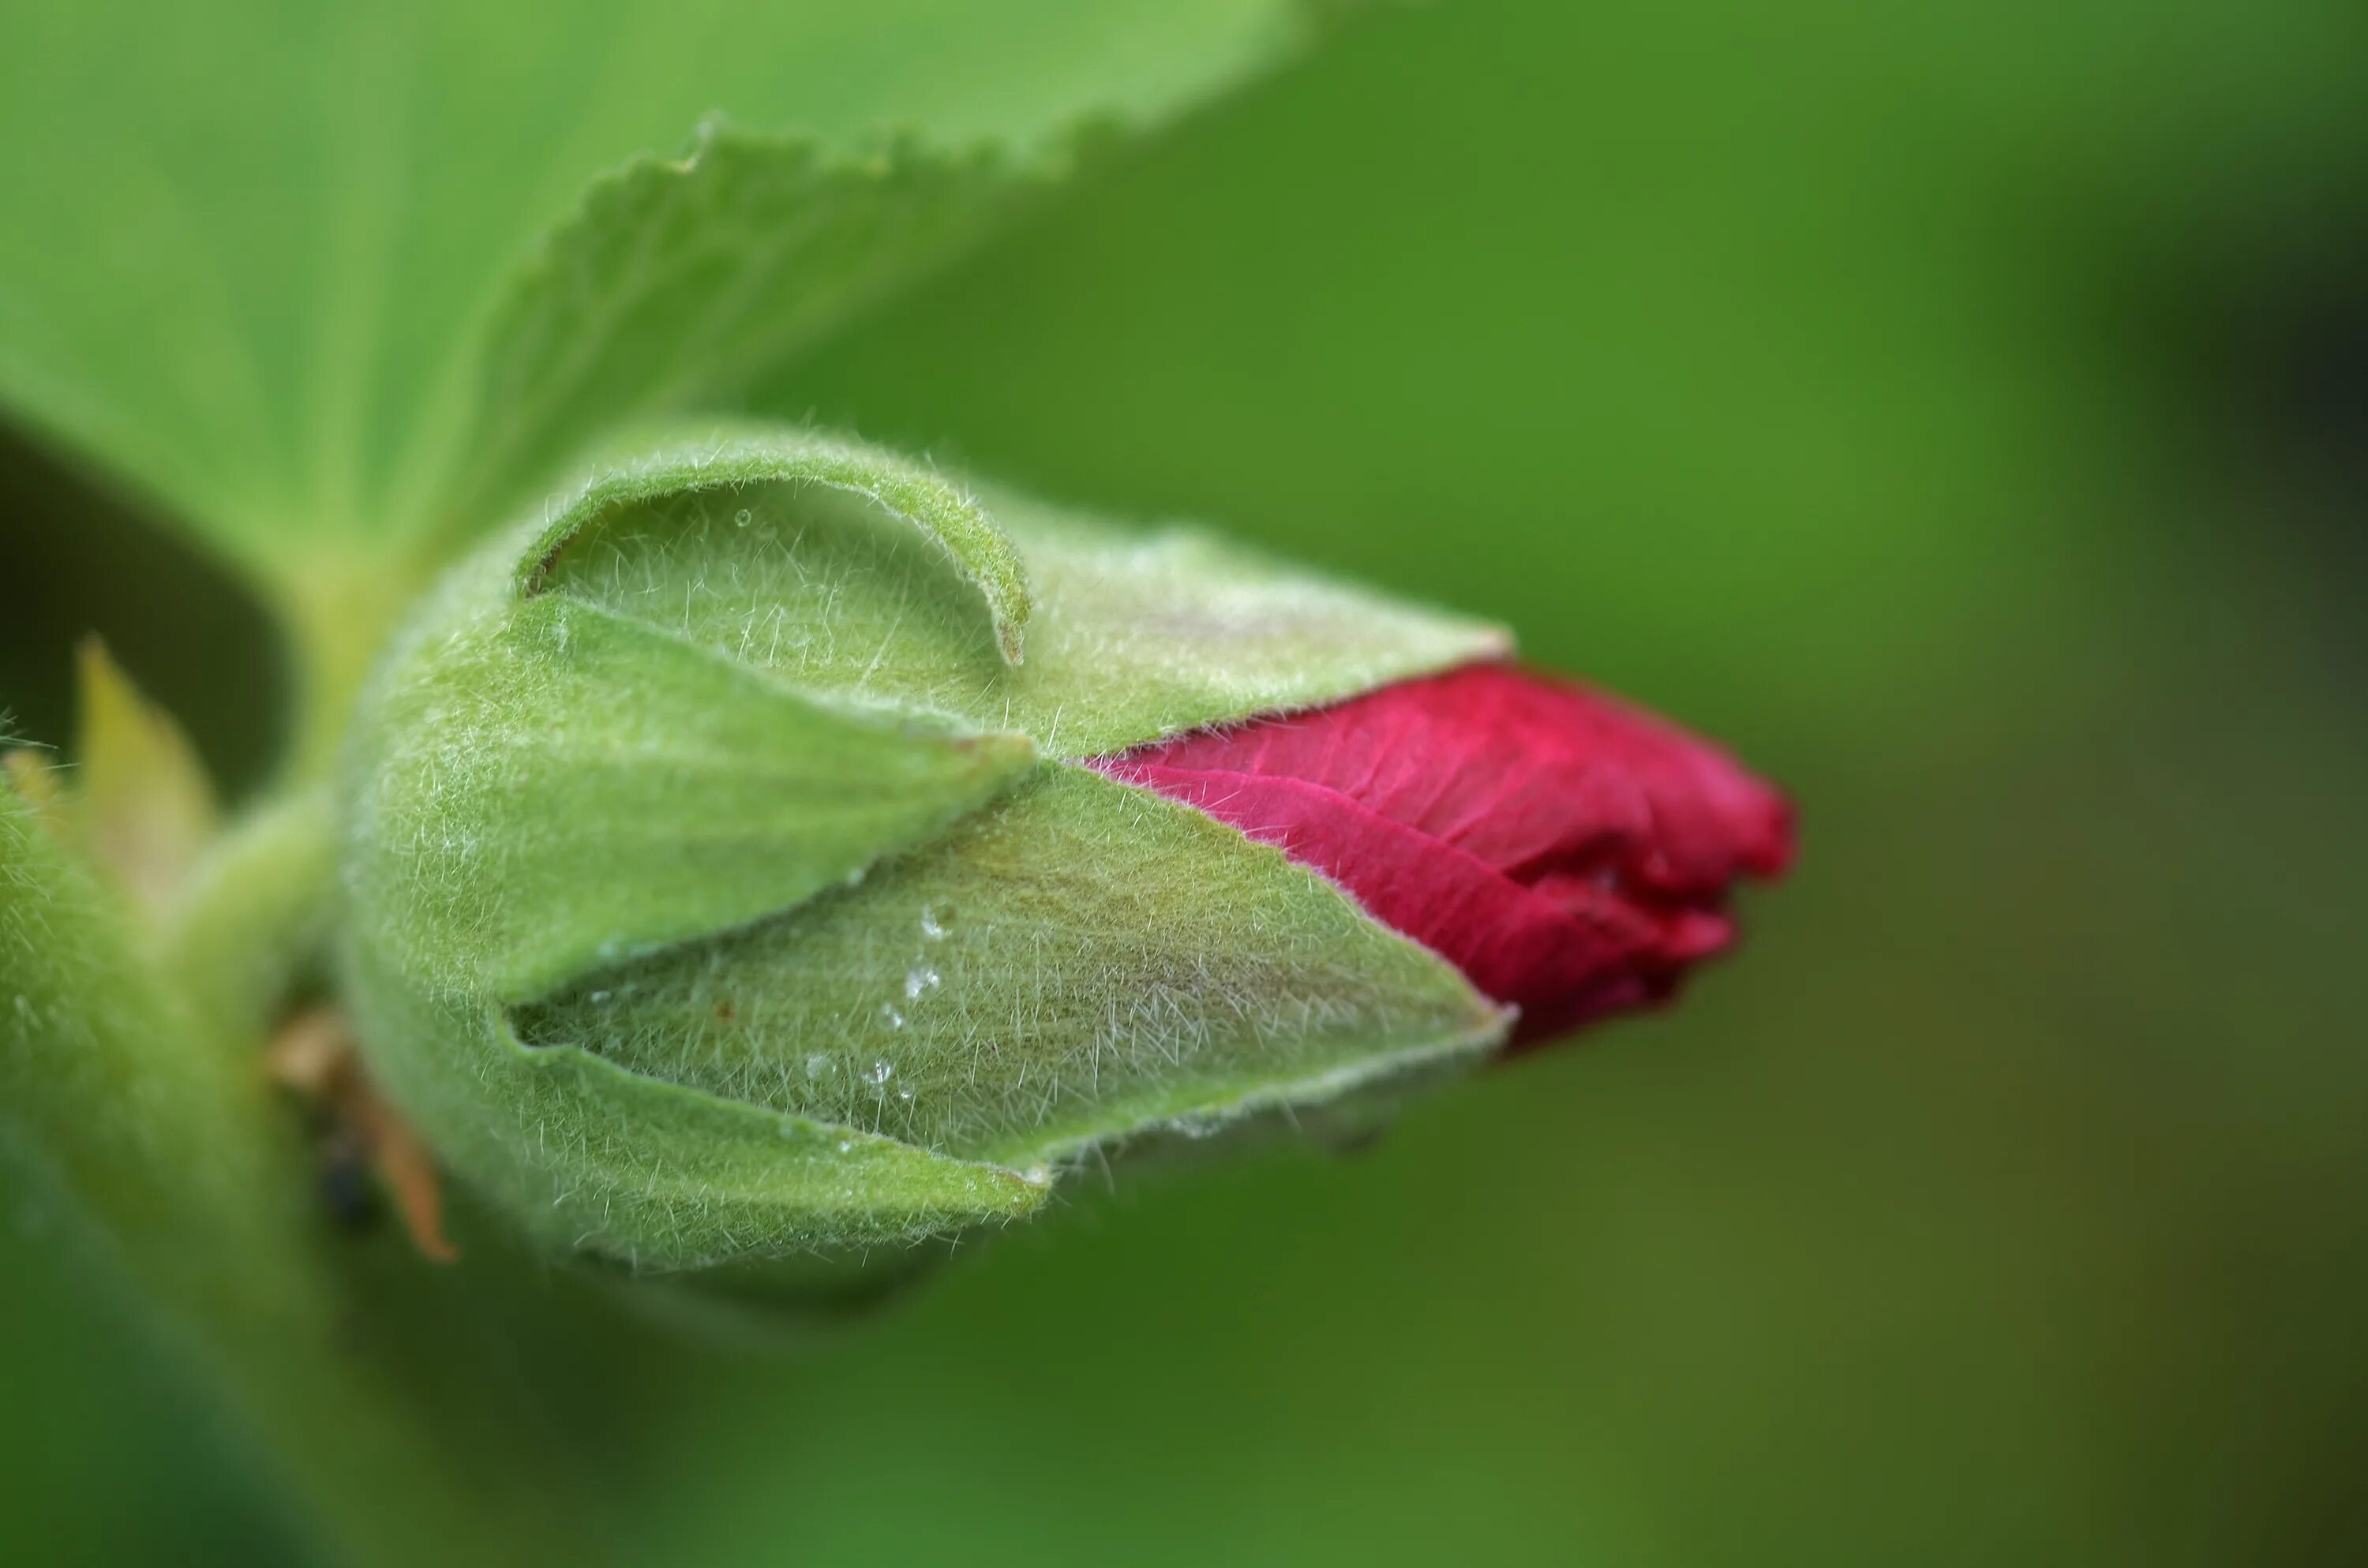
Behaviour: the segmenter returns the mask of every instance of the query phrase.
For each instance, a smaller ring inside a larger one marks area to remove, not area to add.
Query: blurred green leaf
[[[952,155],[902,144],[872,157],[840,158],[812,142],[707,129],[686,159],[642,159],[596,184],[579,213],[549,239],[494,317],[471,420],[463,473],[432,525],[444,533],[467,533],[502,520],[508,502],[592,438],[623,420],[733,402],[750,381],[778,368],[821,335],[974,239],[1055,183],[1063,171],[1052,163],[1016,165],[985,146]]]
[[[475,434],[476,403],[484,330],[507,272],[596,175],[636,154],[678,147],[695,122],[719,109],[751,126],[797,128],[840,150],[895,125],[949,145],[993,137],[1031,161],[1090,114],[1153,124],[1270,60],[1302,30],[1296,8],[1279,0],[1106,5],[1032,0],[948,7],[914,0],[830,6],[608,0],[566,7],[244,1],[196,9],[123,4],[11,7],[0,26],[0,399],[20,417],[138,482],[218,543],[267,563],[299,539],[317,551],[371,548],[438,522],[448,480]],[[903,204],[894,256],[836,241],[726,287],[820,290],[837,305],[800,304],[734,347],[788,347],[860,296],[858,273],[902,276],[974,232],[982,178],[920,179],[813,155],[825,193],[778,179],[765,197],[846,213]],[[530,464],[637,397],[631,372],[674,370],[647,357],[651,320],[626,311],[638,349],[586,381],[599,395],[558,400],[512,336],[491,385],[539,409],[500,449]],[[725,392],[732,374],[712,381],[667,376],[664,396]],[[731,237],[780,207],[739,208]],[[470,482],[493,486],[506,464],[495,460]]]

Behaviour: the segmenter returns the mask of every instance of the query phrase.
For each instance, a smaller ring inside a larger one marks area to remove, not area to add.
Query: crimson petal
[[[1793,857],[1793,812],[1782,796],[1708,743],[1585,687],[1500,665],[1479,665],[1389,687],[1328,707],[1183,734],[1094,762],[1108,775],[1195,807],[1327,876],[1376,918],[1452,961],[1483,994],[1521,1010],[1514,1043],[1536,1043],[1604,1015],[1668,998],[1687,969],[1732,942],[1727,892],[1742,875],[1780,875]]]

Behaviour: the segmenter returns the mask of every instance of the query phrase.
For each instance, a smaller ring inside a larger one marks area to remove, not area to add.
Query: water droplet
[[[588,993],[587,1001],[594,1006],[605,1006],[611,1000],[612,993],[606,989],[598,989]]]
[[[920,915],[920,930],[924,938],[932,941],[941,940],[950,933],[953,912],[951,905],[931,903],[924,906]]]
[[[737,526],[744,528],[749,526],[753,520],[753,512],[746,507],[736,511],[734,521]]]
[[[799,1123],[789,1119],[783,1119],[777,1123],[777,1134],[784,1138],[791,1138],[797,1136],[800,1131]]]
[[[883,1085],[894,1076],[894,1064],[883,1059],[876,1061],[864,1075],[867,1081],[876,1085]]]
[[[941,975],[933,968],[923,964],[909,971],[905,979],[905,995],[908,1001],[915,1001],[941,984]]]
[[[1041,1165],[1029,1166],[1021,1175],[1023,1179],[1034,1185],[1042,1186],[1049,1185],[1052,1178],[1051,1172],[1047,1166]]]
[[[841,1140],[837,1145],[837,1151],[842,1153],[850,1153],[853,1147],[851,1140]]]
[[[893,1030],[900,1029],[905,1026],[905,1020],[904,1014],[892,1004],[882,1003],[879,1014],[881,1023],[887,1028]]]
[[[807,1055],[804,1061],[805,1074],[810,1079],[819,1079],[829,1072],[833,1064],[830,1056],[822,1052],[814,1052]]]
[[[909,1102],[914,1099],[914,1091],[908,1087],[899,1091],[898,1096],[901,1101]]]

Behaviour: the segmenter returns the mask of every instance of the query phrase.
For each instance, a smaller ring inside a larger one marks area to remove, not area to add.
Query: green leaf
[[[1016,166],[988,146],[952,155],[903,144],[874,157],[837,157],[812,142],[709,129],[685,160],[642,159],[596,185],[580,212],[549,239],[504,303],[492,326],[463,474],[440,506],[439,529],[463,535],[500,519],[525,483],[542,479],[591,439],[622,422],[691,407],[730,406],[748,383],[924,269],[958,252],[1053,186],[1063,170],[1053,162]]]
[[[667,448],[663,472],[703,475],[701,483],[595,479],[585,493],[614,498],[575,505],[559,529],[570,540],[538,579],[545,592],[632,617],[769,672],[789,686],[929,714],[975,728],[1025,732],[1047,756],[1076,757],[1104,753],[1185,728],[1331,700],[1398,679],[1508,652],[1502,630],[1421,608],[1304,573],[1188,528],[1131,534],[1014,494],[993,494],[994,519],[1025,566],[1030,612],[1025,662],[1009,663],[996,616],[981,612],[978,569],[951,565],[965,555],[854,496],[842,501],[810,483],[791,455],[803,437],[774,435],[783,478],[764,478],[764,438],[744,431],[700,449]]]
[[[241,0],[195,9],[97,0],[92,5],[10,6],[0,28],[0,401],[18,418],[153,493],[210,539],[270,570],[302,540],[317,554],[374,552],[456,523],[446,509],[498,494],[616,413],[718,394],[884,288],[972,238],[1008,176],[983,162],[900,154],[873,166],[845,160],[884,126],[901,126],[938,145],[1009,144],[1008,170],[1030,169],[1089,115],[1151,126],[1270,62],[1302,29],[1286,0],[1137,0],[1083,7],[1068,0],[1004,0],[951,7],[919,0],[825,6],[607,0],[578,6]],[[544,256],[548,297],[504,282],[600,171],[679,146],[691,127],[717,110],[749,127],[803,131],[834,153],[736,141],[674,191],[654,165],[620,177]],[[721,282],[734,308],[694,299],[706,257],[794,205],[822,230]],[[692,227],[658,240],[677,263],[655,294],[604,222],[641,214],[643,199]],[[539,335],[582,309],[618,324],[586,373]],[[659,342],[676,309],[689,344],[728,350],[709,365],[675,359]],[[479,393],[524,393],[516,431]],[[486,330],[505,295],[503,348],[488,359]],[[480,420],[492,423],[495,455],[471,452]],[[574,295],[579,278],[622,293]]]
[[[550,1001],[519,1011],[518,1032],[530,1045],[583,1047],[635,1072],[786,1114],[863,1128],[951,1156],[1024,1167],[1071,1161],[1087,1149],[1169,1130],[1199,1136],[1266,1108],[1318,1106],[1407,1074],[1470,1062],[1502,1040],[1503,1017],[1440,959],[1376,924],[1324,880],[1202,814],[1076,767],[1052,765],[1021,790],[933,844],[758,926],[594,971]]]

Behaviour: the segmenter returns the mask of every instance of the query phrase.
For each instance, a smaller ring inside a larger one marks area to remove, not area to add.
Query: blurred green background
[[[1350,1160],[1291,1150],[1185,1178],[1082,1191],[1057,1220],[980,1251],[883,1321],[767,1353],[675,1340],[582,1285],[552,1279],[515,1357],[575,1437],[631,1560],[656,1564],[1116,1561],[1145,1564],[2335,1563],[2368,1560],[2368,1040],[2353,1004],[2368,866],[2368,12],[2355,4],[1468,4],[1393,16],[1210,112],[1087,194],[837,344],[782,393],[823,418],[1117,513],[1207,517],[1275,548],[1516,624],[1532,658],[1589,674],[1731,741],[1804,804],[1802,869],[1750,908],[1751,944],[1669,1016],[1620,1025],[1416,1108],[1380,1147]],[[43,1562],[302,1562],[240,1452],[25,1208],[0,1242],[0,1554]],[[97,625],[234,779],[258,777],[280,690],[252,615],[81,479],[16,446],[0,458],[0,687],[33,735],[63,733],[71,637]],[[479,1267],[522,1268],[462,1217]]]

